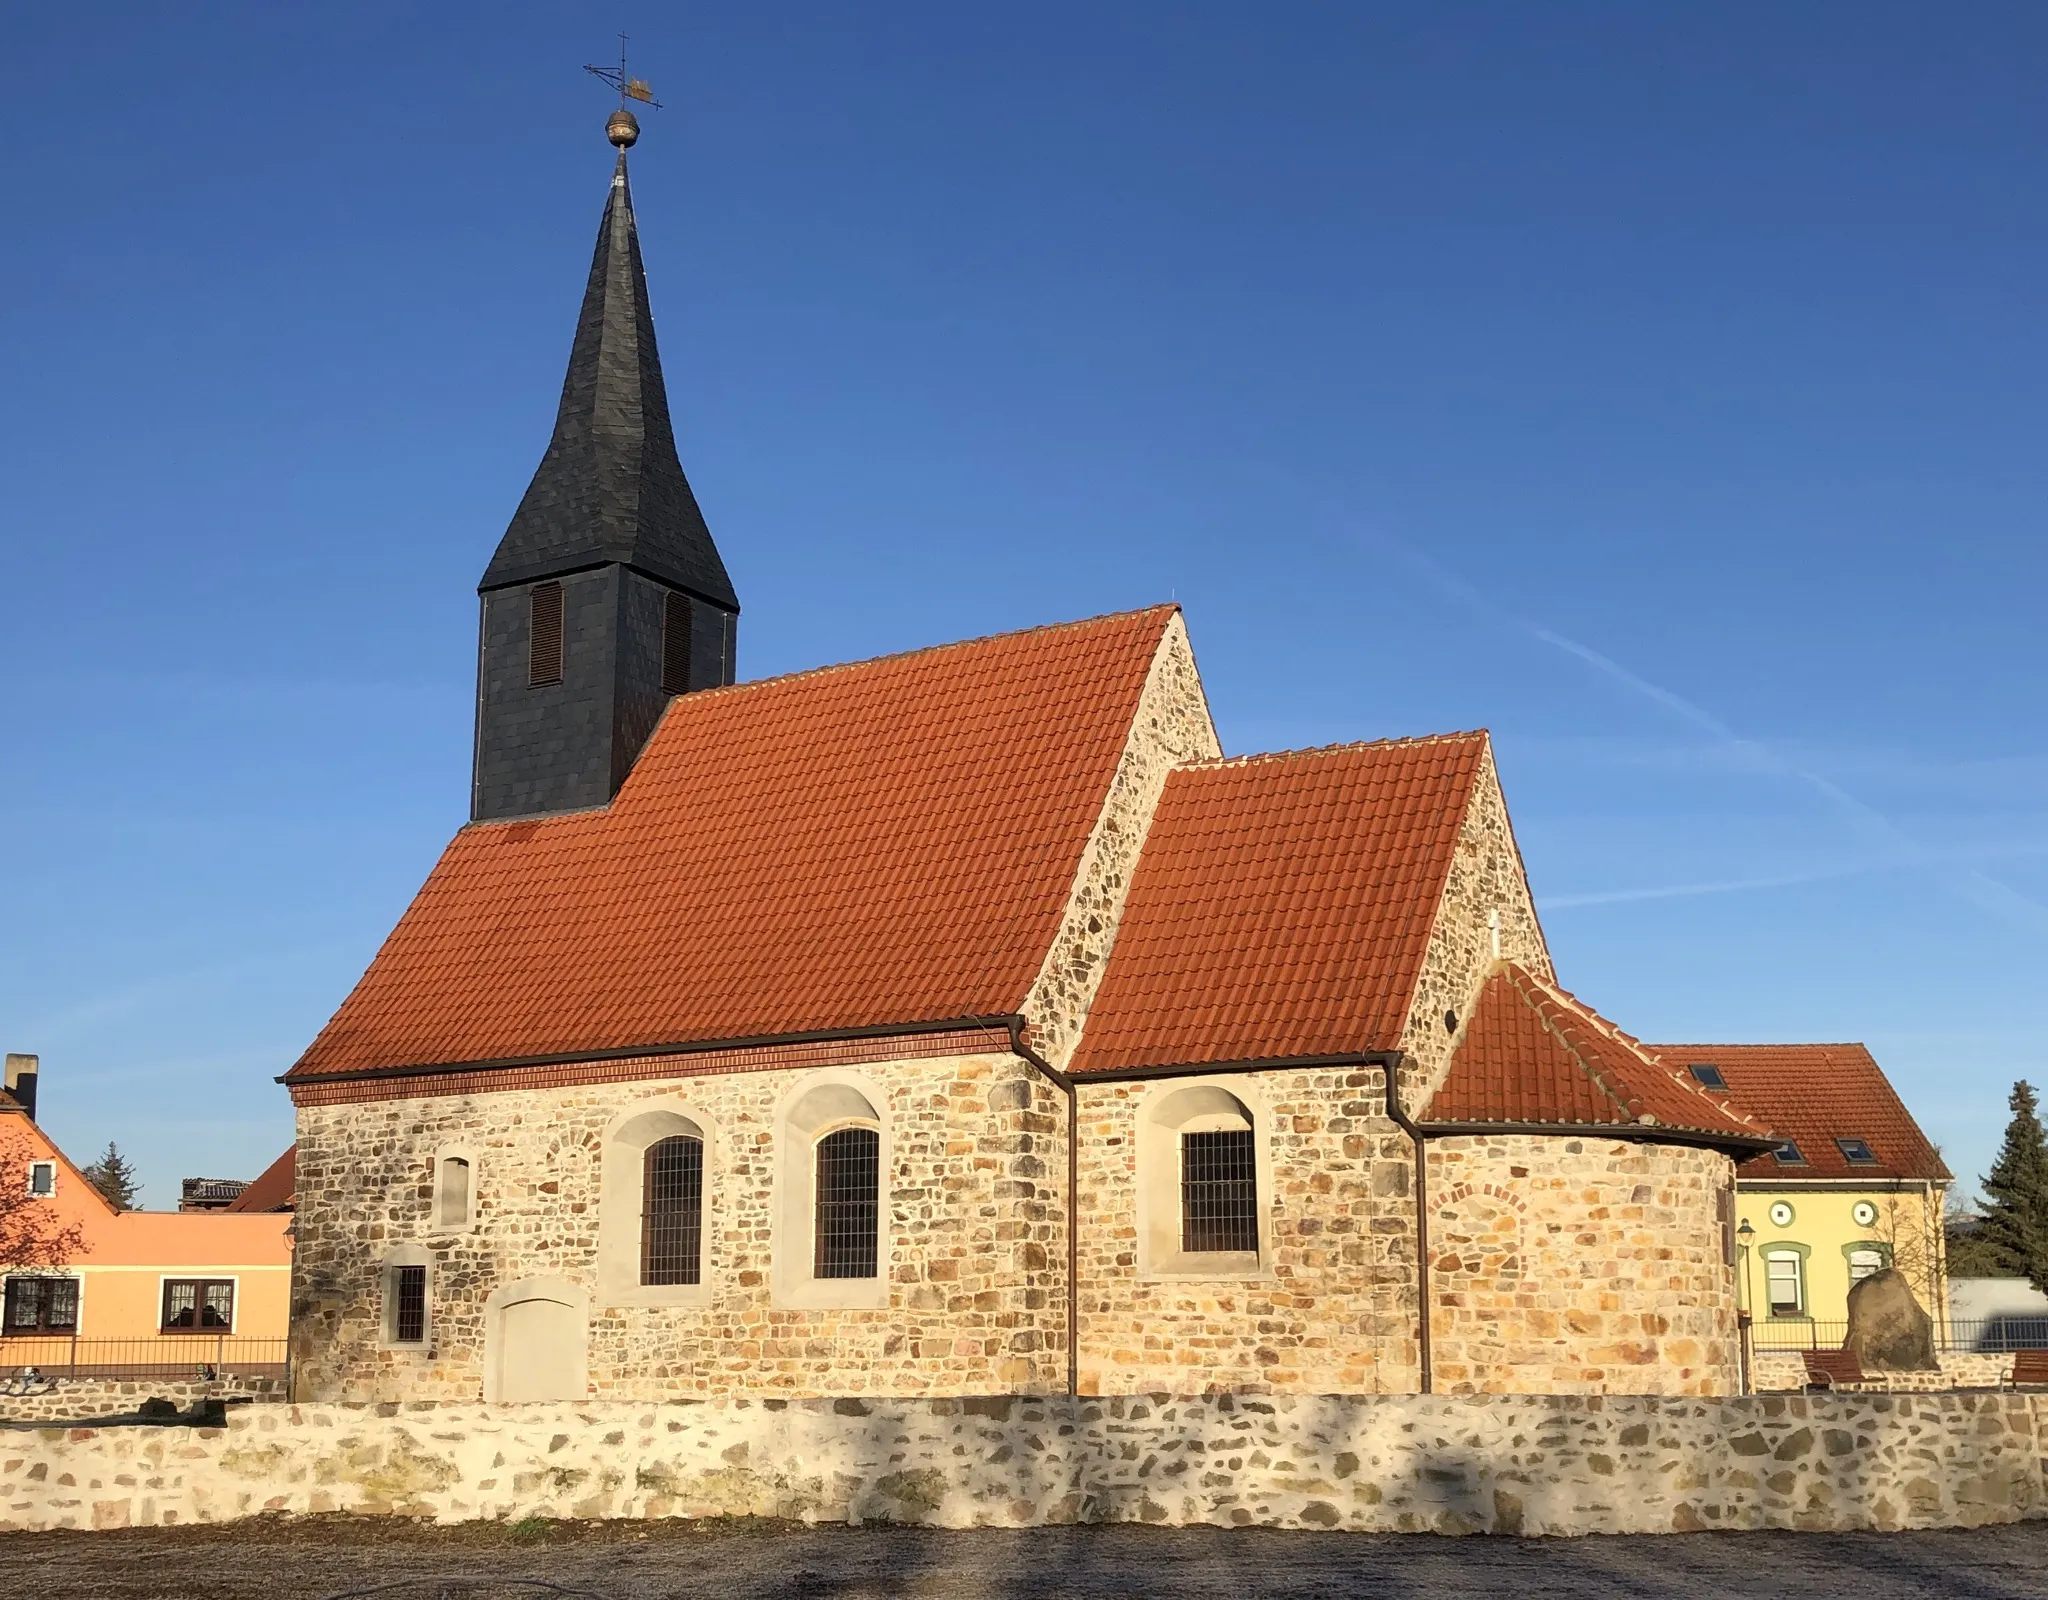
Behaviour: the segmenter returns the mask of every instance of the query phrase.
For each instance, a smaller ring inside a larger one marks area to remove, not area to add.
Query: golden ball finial
[[[612,113],[607,123],[607,137],[613,145],[623,150],[631,147],[639,138],[639,124],[631,112],[622,107]]]

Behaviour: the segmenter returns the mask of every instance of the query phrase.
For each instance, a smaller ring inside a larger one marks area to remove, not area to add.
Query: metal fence
[[[2005,1353],[2023,1349],[2048,1348],[2048,1316],[2008,1315],[1976,1320],[1956,1319],[1935,1325],[1935,1343],[1941,1349],[1956,1352]],[[1834,1349],[1842,1347],[1848,1331],[1847,1321],[1759,1320],[1750,1326],[1752,1348],[1759,1351],[1783,1350]]]
[[[15,1376],[30,1366],[45,1378],[78,1379],[146,1379],[194,1381],[225,1377],[283,1377],[287,1374],[288,1343],[287,1339],[240,1337],[222,1332],[125,1339],[86,1339],[60,1335],[9,1336],[0,1340],[0,1375]]]

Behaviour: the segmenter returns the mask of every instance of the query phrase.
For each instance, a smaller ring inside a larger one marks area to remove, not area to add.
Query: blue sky
[[[281,1073],[338,1003],[466,811],[477,579],[545,443],[609,167],[605,91],[577,68],[610,58],[622,24],[662,98],[633,161],[635,194],[682,452],[742,597],[743,677],[1174,598],[1183,603],[1229,750],[1488,726],[1563,981],[1645,1038],[1868,1041],[1966,1180],[1987,1164],[2013,1077],[2048,1073],[2037,1017],[2048,928],[2048,653],[2041,630],[2048,382],[2048,10],[2036,5],[939,5],[14,7],[0,54],[0,519],[9,675],[0,724],[0,1042],[44,1055],[46,1123],[81,1158],[118,1139],[163,1205],[182,1174],[252,1175],[291,1137]]]

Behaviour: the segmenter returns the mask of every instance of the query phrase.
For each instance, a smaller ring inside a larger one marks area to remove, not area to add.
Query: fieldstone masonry
[[[225,1521],[262,1513],[356,1512],[463,1520],[524,1517],[635,1518],[737,1515],[967,1527],[1127,1521],[1418,1532],[1551,1535],[1776,1528],[1816,1531],[1986,1525],[2042,1515],[2044,1395],[1697,1399],[1637,1397],[1299,1397],[733,1401],[663,1403],[250,1407],[216,1429],[55,1429],[0,1435],[0,1527],[100,1528]]]

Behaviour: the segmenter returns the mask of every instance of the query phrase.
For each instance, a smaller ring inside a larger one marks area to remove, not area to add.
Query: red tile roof
[[[1016,1011],[1050,948],[1086,842],[1107,795],[1152,660],[1176,608],[1162,607],[682,696],[672,702],[630,777],[609,808],[541,819],[468,826],[459,832],[351,995],[287,1077],[291,1080],[362,1069],[507,1059],[919,1022]]]
[[[1698,1062],[1718,1067],[1727,1085],[1727,1098],[1780,1137],[1795,1140],[1807,1163],[1786,1163],[1767,1153],[1742,1164],[1742,1178],[1894,1178],[1948,1180],[1953,1176],[1908,1112],[1865,1045],[1858,1043],[1791,1045],[1660,1044],[1644,1046],[1679,1072]],[[1877,1158],[1877,1165],[1851,1165],[1835,1143],[1838,1138],[1863,1138]]]
[[[1496,966],[1454,1045],[1451,1065],[1422,1119],[1427,1123],[1572,1124],[1640,1128],[1651,1125],[1692,1132],[1749,1148],[1768,1136],[1758,1124],[1723,1106],[1574,997],[1511,961]]]
[[[1485,733],[1465,733],[1418,740],[1380,742],[1194,764],[1171,774],[1144,845],[1110,961],[1071,1067],[1078,1072],[1379,1050],[1397,1048],[1469,797],[1488,748]]]
[[[225,1211],[237,1213],[269,1213],[295,1209],[295,1160],[296,1148],[295,1143],[245,1187]]]

